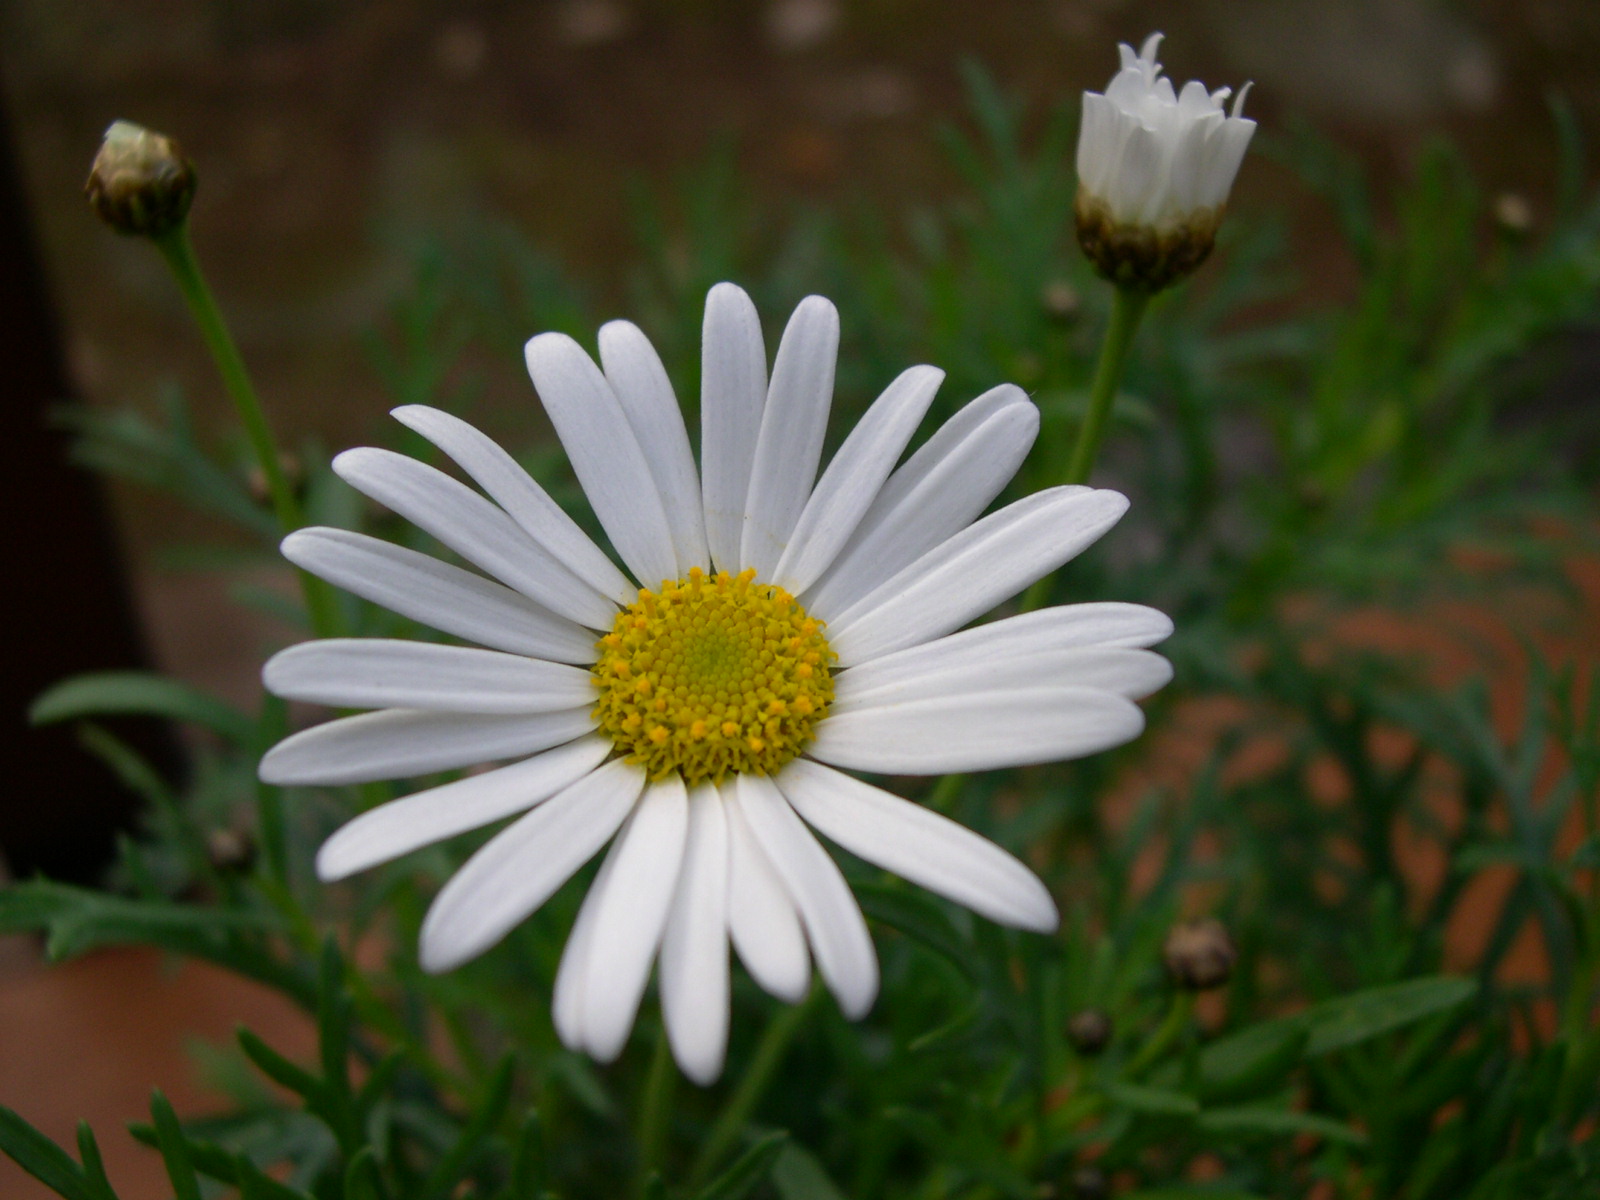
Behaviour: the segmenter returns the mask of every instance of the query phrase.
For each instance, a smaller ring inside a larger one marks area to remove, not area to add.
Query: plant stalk
[[[1150,297],[1148,293],[1119,286],[1115,291],[1109,324],[1102,344],[1091,386],[1089,407],[1068,460],[1061,483],[1080,484],[1086,483],[1093,469],[1098,452],[1121,381],[1128,353]]]
[[[174,229],[151,239],[164,257],[192,315],[245,430],[254,455],[264,477],[278,523],[285,534],[301,527],[304,523],[296,497],[283,470],[281,458],[250,376],[219,308],[201,270],[188,233],[188,222],[180,222]],[[300,582],[312,628],[320,636],[329,636],[337,631],[337,614],[332,593],[323,581],[300,570]]]
[[[661,1167],[665,1146],[676,1078],[676,1070],[671,1057],[669,1042],[664,1024],[659,1031],[644,1085],[643,1100],[638,1131],[639,1167],[636,1192],[641,1197],[646,1196],[651,1178]]]
[[[703,1185],[732,1149],[753,1111],[764,1095],[793,1040],[815,1007],[822,992],[815,984],[805,1000],[780,1012],[768,1026],[735,1090],[714,1123],[695,1161],[690,1178],[691,1188]]]
[[[1091,475],[1119,388],[1132,342],[1150,298],[1150,293],[1118,285],[1115,289],[1109,323],[1101,347],[1091,385],[1089,405],[1059,482],[1068,485],[1085,484]],[[1023,612],[1034,611],[1048,602],[1054,573],[1035,581],[1024,594],[1020,607]]]

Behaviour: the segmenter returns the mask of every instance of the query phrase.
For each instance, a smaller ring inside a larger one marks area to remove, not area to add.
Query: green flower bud
[[[122,234],[160,237],[179,227],[186,217],[196,189],[196,173],[175,140],[132,123],[118,120],[108,128],[84,189],[91,205],[104,222]]]

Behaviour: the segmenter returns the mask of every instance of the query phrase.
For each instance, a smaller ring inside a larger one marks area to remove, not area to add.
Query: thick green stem
[[[254,386],[220,310],[198,264],[185,221],[164,235],[151,238],[168,263],[243,425],[264,478],[279,525],[286,534],[304,525],[297,500],[282,467],[282,462]],[[304,572],[298,573],[312,627],[322,637],[336,632],[337,616],[333,595],[324,582]]]
[[[663,1025],[659,1032],[645,1081],[638,1133],[639,1169],[636,1193],[644,1198],[652,1177],[661,1167],[667,1135],[676,1075],[676,1070],[671,1057],[669,1041]]]
[[[1149,299],[1149,293],[1119,286],[1115,292],[1110,320],[1102,345],[1091,387],[1089,407],[1068,460],[1061,482],[1067,484],[1084,484],[1091,474],[1120,384],[1128,352]]]
[[[816,1005],[822,992],[816,986],[802,1003],[782,1010],[767,1027],[743,1076],[713,1125],[695,1161],[690,1178],[691,1188],[705,1183],[734,1146],[755,1108],[764,1095],[793,1040]]]

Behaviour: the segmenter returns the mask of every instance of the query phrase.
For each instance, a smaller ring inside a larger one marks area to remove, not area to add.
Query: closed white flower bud
[[[1102,275],[1116,283],[1155,292],[1191,273],[1209,254],[1227,197],[1256,125],[1240,115],[1248,83],[1227,111],[1223,106],[1232,89],[1209,91],[1197,80],[1176,91],[1155,57],[1163,35],[1151,34],[1137,54],[1126,44],[1119,46],[1123,66],[1102,94],[1085,92],[1077,159],[1079,183],[1075,217],[1080,244]]]

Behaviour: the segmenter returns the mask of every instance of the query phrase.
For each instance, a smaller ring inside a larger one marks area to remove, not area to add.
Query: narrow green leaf
[[[783,1147],[771,1172],[771,1180],[782,1200],[846,1200],[845,1196],[829,1176],[814,1154],[792,1141]]]
[[[447,1196],[451,1188],[465,1173],[483,1142],[498,1124],[509,1102],[513,1079],[514,1058],[508,1054],[501,1061],[489,1085],[487,1096],[474,1113],[457,1140],[429,1174],[417,1194],[425,1199]]]
[[[1115,1106],[1135,1112],[1151,1115],[1189,1117],[1200,1113],[1200,1104],[1195,1098],[1184,1093],[1162,1088],[1118,1082],[1113,1082],[1106,1087],[1106,1094]]]
[[[158,1089],[152,1093],[150,1106],[159,1149],[175,1194],[175,1200],[202,1200],[199,1183],[189,1152],[188,1145],[172,1107],[162,1092]]]
[[[8,1107],[0,1106],[0,1149],[25,1171],[67,1200],[98,1200],[86,1179],[83,1170],[67,1152]]]
[[[1446,976],[1434,976],[1373,988],[1322,1002],[1302,1014],[1309,1029],[1306,1056],[1317,1056],[1348,1047],[1392,1031],[1428,1016],[1463,1003],[1477,992],[1477,982],[1468,979]]]
[[[323,1074],[327,1087],[343,1097],[350,1092],[348,1068],[350,1022],[349,1017],[350,1002],[345,989],[343,959],[336,939],[330,935],[325,939],[319,965],[319,999],[318,1008],[319,1046]]]
[[[1207,1101],[1240,1099],[1276,1090],[1300,1062],[1309,1036],[1303,1023],[1292,1018],[1253,1025],[1205,1046],[1199,1054],[1200,1096]]]
[[[247,930],[269,931],[277,926],[275,920],[261,914],[204,908],[161,901],[138,900],[44,880],[34,880],[0,889],[0,932],[42,931],[47,934],[47,953],[54,959],[70,958],[105,945],[150,944],[192,955],[226,962],[230,935]]]
[[[92,1129],[87,1121],[80,1120],[77,1129],[77,1141],[86,1181],[93,1192],[103,1200],[118,1200],[105,1171],[102,1156]]]
[[[40,725],[87,717],[116,714],[151,716],[200,725],[239,745],[251,745],[255,738],[255,724],[249,717],[221,701],[175,679],[145,671],[107,671],[75,676],[50,687],[35,700],[28,711],[31,724]]]
[[[1206,1110],[1197,1118],[1197,1126],[1205,1131],[1220,1135],[1285,1135],[1312,1134],[1329,1141],[1350,1145],[1364,1145],[1367,1141],[1366,1135],[1342,1122],[1319,1115],[1265,1106],[1241,1106]]]
[[[699,1193],[697,1200],[741,1200],[770,1174],[789,1136],[785,1131],[775,1131],[760,1138],[733,1163],[726,1171]]]
[[[513,1154],[509,1195],[514,1200],[521,1200],[525,1197],[540,1197],[546,1189],[546,1174],[542,1124],[537,1109],[530,1109],[523,1118]]]
[[[348,1161],[344,1175],[344,1200],[380,1200],[381,1193],[377,1176],[377,1165],[372,1146],[362,1146]]]
[[[309,1104],[321,1100],[326,1090],[321,1080],[277,1052],[250,1030],[242,1027],[236,1031],[237,1038],[246,1055],[268,1077],[299,1096]]]
[[[269,1176],[247,1157],[240,1155],[235,1157],[234,1170],[242,1200],[313,1200],[307,1193],[287,1185]]]

